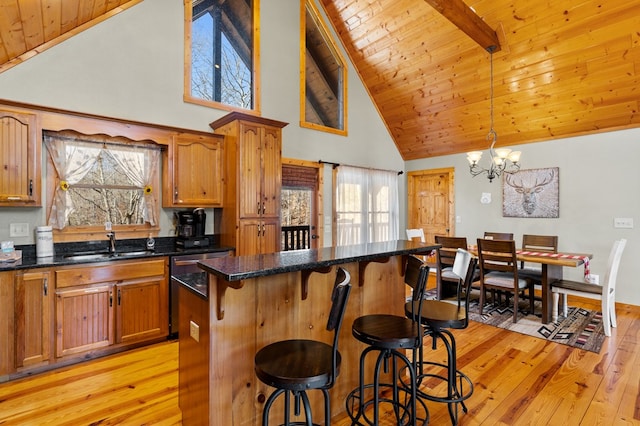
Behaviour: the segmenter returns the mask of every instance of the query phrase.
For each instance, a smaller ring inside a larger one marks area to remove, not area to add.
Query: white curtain
[[[376,170],[346,166],[339,166],[337,176],[336,200],[337,230],[337,237],[336,246],[398,240],[399,235],[398,227],[399,223],[398,176],[396,172]]]
[[[152,184],[151,179],[159,165],[160,159],[160,151],[136,147],[118,146],[117,149],[107,150],[107,152],[122,168],[133,184],[143,189],[144,199],[144,206],[143,217],[145,222],[149,222],[152,226],[156,225],[157,221],[155,204],[157,203],[155,194],[159,191],[146,190],[151,188]]]
[[[77,183],[91,170],[98,158],[102,150],[102,146],[95,144],[76,142],[72,145],[66,139],[45,136],[45,145],[50,155],[59,180],[54,193],[49,223],[54,229],[63,229],[65,225],[67,216],[73,211],[73,203],[68,191],[69,186]]]

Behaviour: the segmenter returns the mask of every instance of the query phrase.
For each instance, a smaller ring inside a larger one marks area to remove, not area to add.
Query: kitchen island
[[[364,346],[351,337],[351,324],[357,317],[371,313],[389,313],[402,315],[406,288],[402,278],[404,257],[413,254],[427,254],[437,246],[423,243],[400,240],[389,242],[274,253],[265,255],[230,257],[206,260],[198,263],[207,275],[183,277],[179,298],[180,312],[179,339],[179,402],[185,425],[260,425],[264,402],[272,390],[257,379],[254,370],[254,354],[262,347],[272,342],[292,338],[303,338],[331,342],[331,334],[325,330],[337,265],[349,271],[353,287],[341,331],[339,348],[343,358],[340,376],[330,392],[333,416],[344,412],[344,398],[358,383],[358,361]],[[315,424],[323,420],[319,394],[310,392]],[[279,401],[272,410],[273,422],[281,421],[282,409]]]

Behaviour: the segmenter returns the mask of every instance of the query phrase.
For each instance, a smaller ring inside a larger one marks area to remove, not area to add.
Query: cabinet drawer
[[[95,283],[128,280],[145,277],[164,275],[165,271],[166,258],[156,259],[137,262],[121,262],[117,261],[109,264],[89,265],[67,269],[56,270],[56,287],[60,288],[90,284]]]

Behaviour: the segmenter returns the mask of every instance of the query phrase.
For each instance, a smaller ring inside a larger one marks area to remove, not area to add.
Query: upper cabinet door
[[[0,109],[0,206],[31,206],[36,207],[40,206],[40,171],[39,162],[42,142],[37,124],[37,115]]]
[[[165,159],[163,193],[163,207],[222,207],[222,142],[223,138],[216,136],[182,134],[174,137]]]

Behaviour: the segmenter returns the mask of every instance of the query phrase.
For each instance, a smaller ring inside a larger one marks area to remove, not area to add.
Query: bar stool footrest
[[[400,383],[397,387],[398,391],[405,395],[406,404],[400,404],[391,397],[384,396],[389,393],[393,393],[394,386],[389,383],[379,383],[378,387],[385,390],[379,393],[378,404],[385,404],[392,405],[398,421],[398,426],[411,425],[410,421],[411,417],[410,408],[411,390]],[[360,387],[357,387],[346,396],[346,410],[347,414],[352,421],[351,425],[364,426],[374,426],[374,421],[367,417],[366,411],[369,406],[373,406],[375,400],[371,398],[361,404]],[[416,425],[421,425],[426,426],[429,422],[429,413],[424,401],[418,396],[416,400],[417,413],[416,414]],[[365,390],[374,388],[374,384],[367,384],[363,386]],[[419,415],[424,415],[424,417],[419,417]]]
[[[436,395],[428,393],[421,387],[423,381],[431,379],[437,379],[448,383],[448,376],[446,376],[434,373],[422,373],[417,376],[417,381],[418,385],[417,392],[421,398],[436,402],[451,403],[461,403],[467,399],[473,394],[474,388],[473,384],[470,378],[460,370],[456,370],[456,377],[455,394],[452,398],[447,395]],[[442,363],[423,361],[420,366],[419,371],[423,371],[424,366],[433,366],[447,370],[447,365]],[[464,384],[468,385],[466,391]],[[466,407],[463,407],[464,411],[467,412]]]

